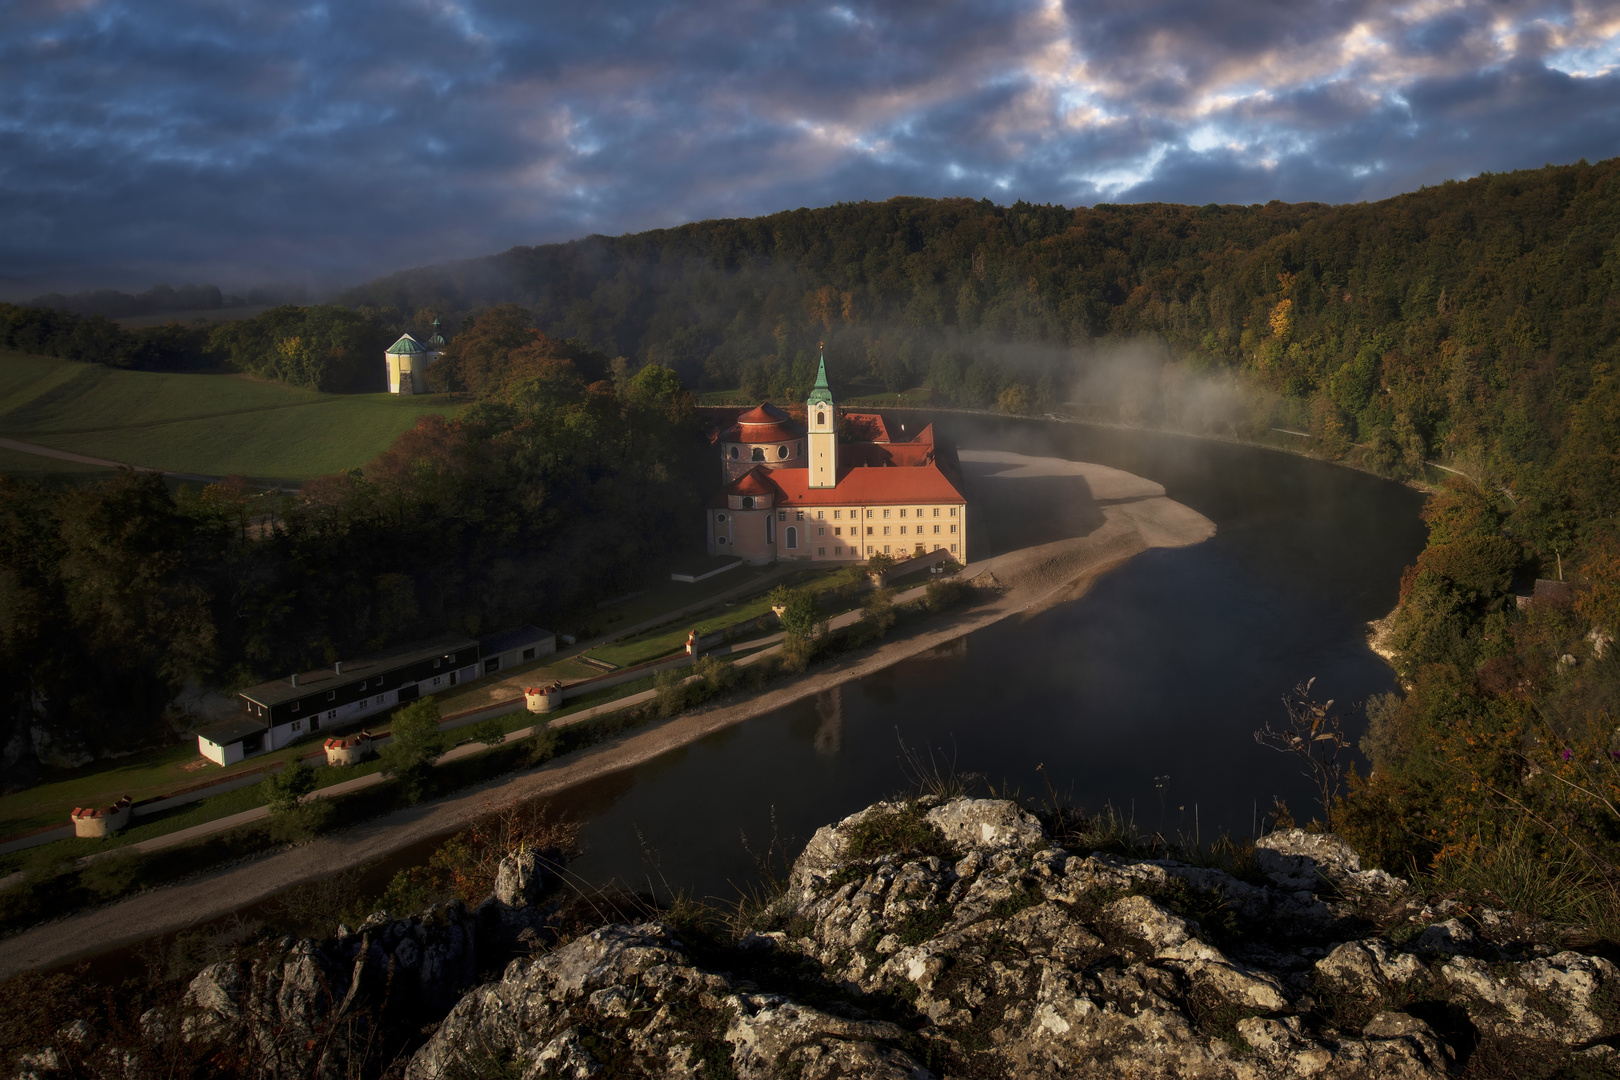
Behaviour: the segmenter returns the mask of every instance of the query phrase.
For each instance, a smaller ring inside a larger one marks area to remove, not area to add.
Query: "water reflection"
[[[814,748],[818,755],[835,756],[842,747],[842,726],[843,722],[842,705],[843,686],[841,685],[815,696],[816,713],[820,721],[814,736]]]
[[[1417,493],[1343,468],[1260,450],[1136,432],[950,416],[938,422],[962,446],[1098,462],[1148,477],[1218,524],[1217,537],[1193,548],[1148,552],[1099,580],[1086,596],[1030,617],[1010,619],[894,667],[726,731],[558,800],[585,820],[579,873],[593,880],[647,881],[651,861],[671,886],[724,898],[757,871],[741,840],[762,851],[770,838],[793,850],[819,828],[907,784],[901,746],[934,749],[999,790],[1041,795],[1050,781],[1073,800],[1094,808],[1108,803],[1150,828],[1209,837],[1222,830],[1246,836],[1275,796],[1305,815],[1312,809],[1310,789],[1291,761],[1253,744],[1252,731],[1281,709],[1280,698],[1295,683],[1314,675],[1322,696],[1353,703],[1394,686],[1389,670],[1364,646],[1365,623],[1393,607],[1401,571],[1422,545]],[[1032,501],[970,491],[984,535],[970,542],[1004,549],[1050,538],[1055,526],[1082,528],[1095,506],[1031,482]]]

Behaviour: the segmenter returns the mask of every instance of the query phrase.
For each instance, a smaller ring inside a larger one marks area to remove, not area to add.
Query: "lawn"
[[[294,482],[364,464],[383,450],[423,412],[454,413],[459,404],[442,396],[401,397],[387,394],[329,395],[235,375],[138,372],[0,351],[0,436],[116,461],[173,471],[214,476],[236,474],[272,482]],[[52,467],[47,459],[37,457],[33,472],[83,470],[83,466]]]
[[[834,567],[800,570],[770,583],[771,588],[755,595],[693,613],[671,627],[660,627],[592,649],[587,655],[622,668],[642,663],[682,650],[690,630],[697,628],[704,633],[715,633],[760,617],[770,611],[769,593],[779,584],[792,588],[806,588],[817,594],[832,589],[848,580],[848,566],[841,565]],[[760,632],[771,633],[772,628]]]
[[[0,797],[0,837],[15,836],[42,827],[68,824],[68,815],[74,807],[108,805],[126,793],[138,801],[206,783],[214,783],[316,750],[320,745],[312,740],[223,768],[208,762],[199,755],[195,738],[185,742],[135,754],[111,763],[104,761],[62,774],[26,789]],[[204,767],[187,769],[202,762]]]

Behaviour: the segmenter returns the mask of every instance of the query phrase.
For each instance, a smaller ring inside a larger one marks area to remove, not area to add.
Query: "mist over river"
[[[1039,421],[942,414],[938,429],[962,450],[1001,450],[1103,464],[1156,481],[1175,499],[1216,522],[1216,537],[1193,547],[1149,550],[1102,577],[1083,598],[974,631],[949,646],[739,725],[551,800],[555,807],[581,820],[584,855],[570,867],[582,880],[729,899],[758,874],[753,856],[772,844],[790,856],[821,826],[909,786],[900,743],[985,777],[996,789],[1044,796],[1048,778],[1062,795],[1089,809],[1111,804],[1151,831],[1246,835],[1279,795],[1303,822],[1316,810],[1311,788],[1294,761],[1253,742],[1254,729],[1283,715],[1280,699],[1295,683],[1316,676],[1315,693],[1353,711],[1350,732],[1358,738],[1366,722],[1358,703],[1396,686],[1390,669],[1366,646],[1366,624],[1394,607],[1400,575],[1424,544],[1419,492],[1345,468],[1271,451],[1168,435]],[[975,558],[1057,538],[1075,515],[1058,492],[1031,484],[982,498],[970,473],[970,555]]]

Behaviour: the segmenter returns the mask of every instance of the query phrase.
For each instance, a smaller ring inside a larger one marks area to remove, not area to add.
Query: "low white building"
[[[479,677],[479,643],[459,635],[449,635],[386,655],[344,663],[251,687],[239,693],[243,711],[238,717],[198,731],[199,753],[218,764],[228,765],[258,754],[269,752],[316,733],[336,728]]]

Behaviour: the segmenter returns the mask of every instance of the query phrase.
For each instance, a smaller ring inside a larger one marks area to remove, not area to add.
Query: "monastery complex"
[[[766,403],[743,413],[716,435],[725,486],[708,508],[708,552],[717,555],[734,555],[756,564],[778,560],[857,561],[879,553],[901,560],[937,551],[948,551],[957,562],[966,563],[966,504],[954,447],[937,439],[931,423],[915,433],[876,413],[840,412],[831,395],[823,356],[802,425],[783,410]]]

